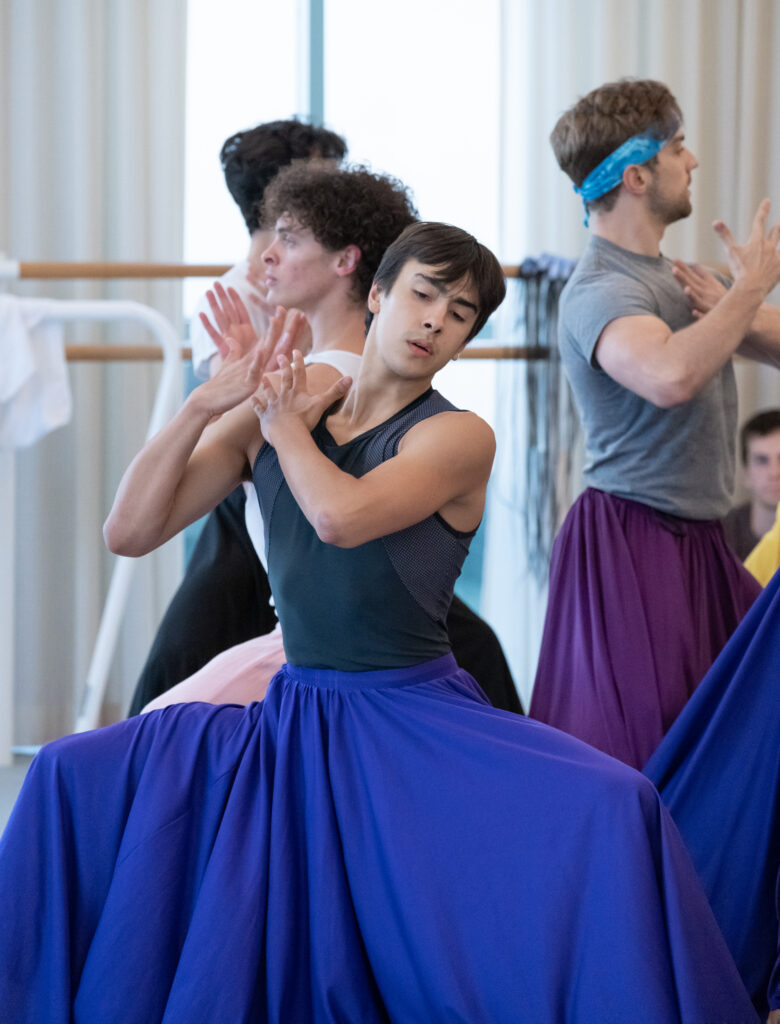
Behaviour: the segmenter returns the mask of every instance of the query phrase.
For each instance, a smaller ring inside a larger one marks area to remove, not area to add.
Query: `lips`
[[[418,339],[408,339],[407,343],[413,350],[421,354],[428,355],[432,355],[432,345],[426,341]]]

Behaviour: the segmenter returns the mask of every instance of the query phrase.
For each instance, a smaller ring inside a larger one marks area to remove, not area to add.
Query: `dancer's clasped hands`
[[[278,375],[274,385],[265,373],[252,400],[252,405],[261,425],[263,436],[270,444],[275,445],[275,439],[285,423],[294,420],[302,421],[310,433],[329,407],[344,397],[352,382],[352,377],[343,376],[324,392],[315,394],[309,392],[306,380],[306,370],[302,353],[296,349],[292,354],[292,362],[284,353],[277,355]]]

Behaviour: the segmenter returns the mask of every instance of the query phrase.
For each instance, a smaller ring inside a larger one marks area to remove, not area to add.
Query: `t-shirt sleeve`
[[[601,272],[593,276],[585,276],[577,281],[565,298],[561,313],[562,325],[574,346],[591,365],[595,365],[594,352],[598,340],[605,327],[615,319],[630,316],[658,316],[658,310],[651,292],[642,282],[623,274]]]

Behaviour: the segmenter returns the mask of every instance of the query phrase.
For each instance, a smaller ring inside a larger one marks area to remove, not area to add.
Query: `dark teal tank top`
[[[322,542],[300,509],[284,479],[274,448],[266,444],[260,449],[252,471],[264,522],[269,579],[283,633],[286,658],[292,664],[349,671],[364,671],[413,665],[438,658],[451,650],[445,622],[454,587],[474,532],[464,533],[454,530],[437,514],[403,530],[347,550]],[[440,412],[458,410],[435,390],[429,390],[385,422],[339,446],[321,421],[311,435],[320,450],[342,470],[358,478],[396,454],[401,439],[414,424]]]

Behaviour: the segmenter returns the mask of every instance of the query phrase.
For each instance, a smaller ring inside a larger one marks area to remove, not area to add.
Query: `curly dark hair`
[[[325,161],[297,161],[281,171],[267,189],[262,204],[262,223],[269,228],[280,216],[287,215],[312,232],[317,242],[331,252],[353,245],[360,249],[361,257],[353,276],[355,299],[365,303],[376,271],[386,249],[406,227],[417,219],[417,212],[407,188],[397,179],[373,172],[363,165],[339,167]]]
[[[588,93],[560,117],[551,134],[550,140],[559,166],[578,187],[594,168],[632,136],[647,132],[657,139],[669,139],[682,124],[682,114],[676,99],[666,85],[657,81],[626,78],[604,85]],[[602,196],[587,203],[588,210],[609,211],[614,206],[620,185]],[[646,165],[653,167],[658,157],[653,157]]]
[[[240,209],[250,235],[261,226],[256,207],[262,201],[265,189],[280,170],[294,161],[318,157],[341,161],[347,153],[346,141],[340,136],[322,127],[305,123],[296,118],[263,123],[252,128],[237,132],[224,142],[220,152],[220,160],[228,189]]]

